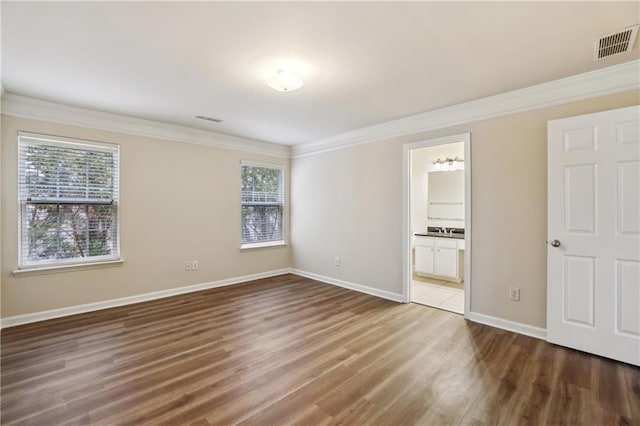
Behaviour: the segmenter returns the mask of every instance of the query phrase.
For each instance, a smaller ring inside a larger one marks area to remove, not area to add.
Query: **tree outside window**
[[[118,146],[21,133],[19,137],[19,173],[20,235],[21,239],[20,268],[65,263],[79,263],[89,261],[111,260],[119,258],[117,225],[118,203],[118,169],[119,151]]]
[[[242,164],[242,204],[241,208],[242,222],[242,244],[253,244],[267,242],[278,242],[284,240],[283,223],[284,197],[284,169],[277,167]]]

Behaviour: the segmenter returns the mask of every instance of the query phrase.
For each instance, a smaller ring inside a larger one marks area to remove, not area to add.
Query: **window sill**
[[[273,248],[284,247],[288,245],[284,241],[273,241],[269,242],[266,242],[246,244],[242,244],[239,251],[247,251],[266,248]]]
[[[95,269],[121,266],[124,262],[123,258],[118,260],[112,260],[108,261],[84,263],[67,265],[63,265],[40,267],[34,267],[14,270],[12,274],[16,277],[49,274],[54,273],[69,272],[81,270]]]

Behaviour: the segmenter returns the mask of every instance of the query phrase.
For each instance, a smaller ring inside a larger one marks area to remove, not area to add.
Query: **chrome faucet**
[[[444,233],[445,235],[447,232],[447,231],[446,227],[442,226],[444,227],[441,227],[440,232]]]

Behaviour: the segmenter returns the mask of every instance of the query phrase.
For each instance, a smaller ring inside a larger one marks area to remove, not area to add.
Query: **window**
[[[242,247],[246,248],[273,245],[284,244],[283,220],[284,202],[284,171],[283,167],[246,163],[241,164],[242,174],[241,212],[242,226]]]
[[[115,260],[119,259],[118,222],[119,178],[119,146],[115,145],[68,139],[20,132],[18,136],[18,194],[20,211],[19,254],[19,268],[28,268]]]

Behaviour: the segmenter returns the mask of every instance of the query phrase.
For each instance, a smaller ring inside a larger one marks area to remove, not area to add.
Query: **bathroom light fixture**
[[[439,158],[433,162],[435,170],[449,171],[460,170],[464,169],[464,160],[456,156],[455,158],[448,157],[443,160]]]
[[[303,86],[304,83],[302,79],[296,75],[288,71],[281,69],[275,75],[268,79],[267,84],[272,88],[278,91],[285,92],[295,91],[296,90]]]

